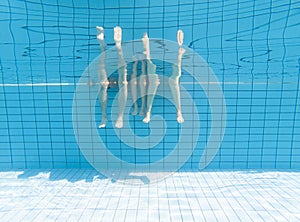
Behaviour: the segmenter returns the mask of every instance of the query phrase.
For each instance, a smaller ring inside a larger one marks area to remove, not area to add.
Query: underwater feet
[[[149,123],[150,121],[150,114],[151,113],[147,112],[145,118],[143,120],[144,123]]]
[[[106,127],[106,123],[107,119],[106,118],[102,118],[102,120],[100,124],[99,123],[98,128],[102,128]]]
[[[181,124],[182,123],[184,122],[184,119],[181,112],[178,112],[177,115],[177,122]]]
[[[115,127],[118,128],[123,128],[123,117],[121,116],[120,115],[117,119],[116,124],[115,122]]]

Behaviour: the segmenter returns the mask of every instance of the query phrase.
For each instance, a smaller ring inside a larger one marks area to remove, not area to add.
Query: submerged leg
[[[120,67],[118,71],[119,75],[118,81],[119,91],[118,99],[119,107],[119,112],[117,120],[115,125],[117,129],[118,128],[122,128],[123,126],[123,117],[126,104],[127,100],[128,93],[127,88],[128,83],[127,80],[127,72],[126,65],[122,66],[124,67]]]
[[[122,33],[122,29],[118,26],[114,28],[114,38],[118,52],[119,57],[118,70],[118,79],[119,93],[118,98],[119,108],[119,112],[115,126],[117,128],[122,128],[123,126],[123,118],[125,107],[126,105],[128,92],[127,89],[128,82],[127,81],[127,66],[124,59],[121,45]]]
[[[147,74],[148,80],[147,95],[147,99],[146,114],[144,119],[143,120],[144,123],[149,123],[151,117],[151,113],[153,101],[156,93],[157,88],[159,84],[159,79],[157,74],[156,73],[156,68],[155,64],[152,63],[150,56],[150,52],[149,39],[147,33],[145,33],[142,39],[144,49],[144,53],[146,57],[147,65]]]
[[[183,42],[183,32],[180,30],[178,30],[177,37],[178,45],[180,46],[178,50],[177,63],[172,65],[172,74],[169,79],[169,84],[172,94],[176,109],[177,117],[177,122],[179,123],[183,123],[184,121],[181,110],[180,88],[179,84],[179,80],[181,76],[181,69],[182,57],[185,51],[181,46]]]
[[[102,119],[100,125],[99,123],[98,128],[104,128],[106,126],[107,118],[107,94],[108,82],[103,82],[99,84],[101,85],[100,86],[99,97],[98,95],[101,111],[102,115]]]
[[[149,82],[147,90],[147,100],[146,115],[144,119],[143,120],[144,123],[149,123],[151,116],[151,112],[154,99],[158,86],[160,83],[159,79],[157,74],[155,74],[156,67],[150,60],[148,61],[147,62],[148,82]]]
[[[141,70],[142,68],[141,74],[139,80],[139,84],[141,96],[141,106],[139,115],[142,116],[146,115],[145,114],[146,104],[146,96],[147,88],[146,90],[147,85],[146,70],[146,64],[144,60],[142,60],[142,65]]]
[[[180,90],[179,83],[179,77],[175,78],[170,77],[169,80],[169,87],[170,87],[173,98],[175,104],[177,117],[177,122],[179,123],[183,123],[184,121],[184,119],[182,115],[181,108]],[[173,63],[173,68],[172,66],[173,72],[178,69],[178,66],[174,64]]]
[[[135,60],[132,66],[132,72],[130,80],[130,84],[131,94],[133,102],[133,108],[132,115],[136,115],[137,113],[138,108],[137,97],[137,66],[138,62],[139,61]]]
[[[102,115],[102,119],[100,124],[97,127],[102,128],[106,126],[107,118],[107,90],[109,82],[108,81],[106,72],[105,59],[106,58],[105,49],[106,45],[104,41],[104,31],[103,27],[96,26],[97,32],[97,40],[99,41],[100,47],[101,56],[99,60],[98,67],[98,71],[99,87],[100,87],[98,96]]]

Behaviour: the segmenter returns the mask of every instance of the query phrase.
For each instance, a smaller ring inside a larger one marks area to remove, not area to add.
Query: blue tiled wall
[[[175,41],[177,28],[185,31],[185,45],[193,49],[203,57],[214,71],[220,82],[225,96],[227,113],[227,124],[224,138],[219,151],[209,167],[215,169],[264,168],[279,169],[300,169],[300,137],[299,50],[300,26],[299,1],[286,2],[282,1],[191,1],[187,0],[173,1],[98,1],[94,0],[76,1],[29,1],[5,0],[0,3],[0,125],[0,169],[15,168],[87,168],[91,167],[82,154],[75,139],[72,122],[72,102],[76,84],[84,70],[99,53],[99,47],[95,37],[95,25],[104,26],[109,47],[113,42],[113,26],[122,25],[124,41],[140,38],[144,32],[148,32],[150,37],[167,39]],[[208,103],[200,86],[191,84],[188,89],[199,109],[201,126],[198,144],[193,154],[183,167],[196,169],[210,132],[210,113]],[[114,154],[129,162],[154,160],[162,155],[161,150],[153,150],[147,158],[142,151],[136,151],[115,139],[113,130],[109,127],[105,130],[101,131],[101,135]],[[166,137],[160,145],[165,151],[176,138]],[[154,107],[154,112],[160,108],[158,99]],[[181,81],[190,81],[184,72]],[[68,83],[69,85],[52,85],[47,83]],[[112,97],[116,94],[113,89],[109,91]],[[98,106],[96,115],[101,115]],[[174,129],[180,126],[173,124]]]

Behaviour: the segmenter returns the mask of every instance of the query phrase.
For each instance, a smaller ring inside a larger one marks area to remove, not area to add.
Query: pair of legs
[[[146,111],[146,115],[150,113],[155,94],[159,83],[159,79],[157,74],[153,73],[149,74],[148,69],[150,69],[146,66],[155,66],[153,63],[142,59],[141,64],[141,71],[142,69],[141,74],[138,81],[137,76],[137,62],[136,60],[133,64],[133,72],[131,76],[131,79],[130,84],[132,97],[133,101],[133,105],[134,109],[133,110],[132,115],[136,115],[138,111],[137,94],[138,87],[141,95],[141,99],[140,116],[144,116]]]
[[[119,106],[119,113],[115,125],[118,129],[123,127],[123,116],[126,103],[127,99],[127,71],[126,67],[127,67],[126,63],[124,59],[121,45],[122,35],[122,29],[118,26],[114,28],[114,38],[118,52],[119,59],[118,66],[118,78],[119,94],[118,98]],[[102,128],[106,126],[107,118],[107,90],[109,83],[106,72],[105,61],[105,49],[106,45],[104,41],[104,30],[102,27],[96,26],[97,32],[97,38],[99,42],[100,46],[100,50],[102,54],[98,64],[98,76],[100,85],[99,94],[99,101],[101,109],[102,115],[102,120],[98,127]]]

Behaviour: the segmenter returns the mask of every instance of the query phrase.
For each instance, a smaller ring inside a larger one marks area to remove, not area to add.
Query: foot
[[[150,121],[150,114],[151,113],[147,112],[145,118],[143,120],[144,123],[149,123]]]
[[[114,28],[114,40],[116,44],[116,46],[121,46],[122,36],[122,31],[121,27],[117,26]]]
[[[137,110],[135,108],[132,112],[132,115],[135,115],[133,116],[137,115]]]
[[[184,34],[182,30],[178,30],[177,35],[177,41],[179,46],[182,46],[184,37]]]
[[[104,39],[104,28],[99,26],[96,26],[97,32],[97,38],[99,41],[103,41]]]
[[[123,118],[122,117],[118,117],[117,122],[116,120],[115,127],[118,128],[122,128],[123,126]]]
[[[137,112],[138,108],[135,104],[133,111],[132,110],[132,115],[137,115]]]
[[[106,119],[102,119],[101,123],[98,125],[98,128],[105,128],[106,126]]]
[[[177,122],[181,124],[182,123],[184,122],[184,119],[181,113],[178,113],[177,116]]]

